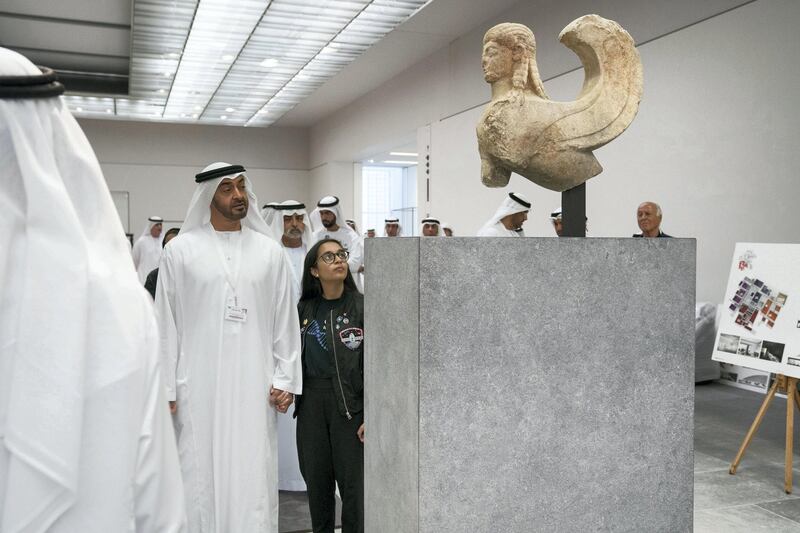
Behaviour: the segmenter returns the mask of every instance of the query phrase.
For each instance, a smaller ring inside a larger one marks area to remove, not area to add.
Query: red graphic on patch
[[[341,342],[348,348],[352,350],[355,350],[359,348],[363,340],[363,329],[355,327],[350,327],[352,328],[345,329],[339,332]]]

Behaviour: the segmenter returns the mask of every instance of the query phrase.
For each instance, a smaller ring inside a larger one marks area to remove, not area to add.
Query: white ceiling
[[[43,2],[26,0],[4,0],[0,5],[0,45],[23,53],[36,63],[51,67],[58,71],[70,93],[84,95],[71,100],[74,113],[78,107],[97,110],[107,113],[103,116],[91,115],[95,118],[114,118],[185,122],[191,122],[191,118],[179,120],[166,119],[157,112],[139,116],[125,115],[126,109],[132,108],[132,100],[127,100],[131,66],[131,16],[136,0],[63,0],[56,2]],[[377,87],[481,23],[507,9],[519,0],[432,0],[428,5],[372,46],[280,118],[277,125],[306,127],[311,125]]]
[[[400,26],[372,47],[357,60],[349,65],[279,120],[276,124],[284,126],[310,126],[379,86],[449,43],[456,38],[506,10],[520,0],[434,0],[412,18]]]

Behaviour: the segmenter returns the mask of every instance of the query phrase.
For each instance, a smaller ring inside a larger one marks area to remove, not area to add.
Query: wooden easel
[[[778,374],[776,379],[764,400],[729,470],[730,475],[734,475],[743,457],[745,452],[763,419],[766,412],[779,389],[787,393],[786,432],[784,490],[787,494],[791,494],[793,485],[792,476],[794,408],[796,405],[800,411],[800,394],[797,389],[798,378]]]

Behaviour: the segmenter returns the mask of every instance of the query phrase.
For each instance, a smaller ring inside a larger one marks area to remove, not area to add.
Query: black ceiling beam
[[[0,17],[13,18],[24,20],[63,24],[67,24],[105,28],[114,29],[131,30],[131,24],[123,24],[84,20],[53,17],[8,12],[0,11]]]

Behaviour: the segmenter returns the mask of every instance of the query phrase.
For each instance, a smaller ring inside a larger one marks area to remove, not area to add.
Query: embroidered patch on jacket
[[[351,350],[355,350],[359,348],[362,343],[364,337],[363,334],[363,329],[354,327],[339,331],[340,339],[345,346]]]

